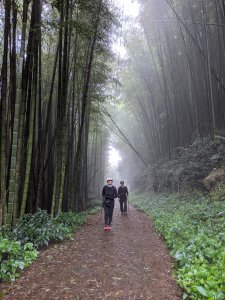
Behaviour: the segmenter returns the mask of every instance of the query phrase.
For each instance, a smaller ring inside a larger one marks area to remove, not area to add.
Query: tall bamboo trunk
[[[4,45],[2,65],[1,74],[1,91],[0,114],[0,156],[1,154],[0,162],[1,166],[0,175],[0,183],[1,181],[0,188],[0,226],[6,223],[6,173],[7,159],[6,155],[7,151],[7,110],[6,112],[7,106],[7,97],[8,75],[8,55],[10,27],[10,18],[11,4],[11,0],[5,0],[5,15],[4,38]]]
[[[61,181],[59,195],[59,204],[57,213],[61,212],[63,203],[66,172],[67,168],[66,167],[67,162],[68,146],[68,118],[66,118],[66,114],[69,116],[69,110],[67,114],[68,101],[67,99],[68,93],[69,68],[70,56],[70,48],[71,34],[72,34],[71,30],[71,26],[69,28],[69,23],[71,24],[71,15],[69,15],[69,0],[67,0],[65,7],[65,18],[66,22],[64,32],[64,39],[63,56],[63,60],[62,75],[63,73],[62,82],[62,96],[61,101],[64,101],[61,120],[60,129],[60,138],[62,141],[62,156],[61,177]]]
[[[207,68],[206,73],[207,71],[207,77],[209,85],[209,97],[211,108],[211,119],[210,126],[211,132],[213,139],[215,136],[216,131],[215,116],[215,109],[213,93],[212,81],[211,70],[211,66],[209,48],[209,39],[208,26],[204,25],[205,36],[206,50],[206,56]],[[202,7],[203,19],[205,25],[207,21],[207,9],[206,5],[208,4],[202,2]]]
[[[54,184],[52,197],[51,210],[51,218],[53,218],[55,214],[59,213],[58,212],[61,183],[62,174],[61,170],[62,166],[62,145],[61,136],[60,136],[62,132],[60,129],[62,118],[62,84],[63,76],[62,72],[63,66],[63,34],[64,12],[64,4],[65,3],[61,2],[59,7],[60,15],[60,24],[58,41],[59,43],[59,49],[58,72],[58,95],[57,104],[56,127],[56,137],[55,146],[54,169]]]
[[[47,148],[47,142],[50,135],[50,131],[53,129],[50,126],[51,117],[52,109],[53,96],[55,81],[56,73],[58,58],[59,47],[57,46],[54,63],[52,76],[49,95],[47,107],[47,113],[45,122],[43,122],[44,126],[43,130],[43,139],[41,139],[42,143],[41,151],[40,156],[40,160],[42,163],[40,169],[40,173],[38,179],[37,188],[37,192],[36,209],[41,208],[42,206],[42,199],[44,187],[44,180],[46,168],[46,160],[47,160],[48,162],[49,156],[45,160],[45,156]]]
[[[23,185],[22,200],[20,210],[20,219],[22,219],[25,213],[27,201],[29,185],[30,181],[31,170],[31,166],[33,154],[34,135],[35,125],[35,113],[36,109],[37,89],[38,67],[38,58],[40,38],[40,33],[41,11],[41,0],[36,0],[33,4],[33,15],[34,13],[33,23],[31,23],[31,30],[34,30],[34,34],[32,44],[31,63],[30,67],[32,75],[30,85],[31,83],[32,96],[31,94],[30,104],[29,129],[28,139],[27,144],[27,152],[25,172],[24,187]]]
[[[95,47],[96,45],[97,35],[99,27],[100,15],[102,4],[102,0],[100,0],[97,9],[97,14],[95,19],[94,28],[94,34],[92,40],[90,41],[90,45],[89,58],[88,58],[86,70],[87,70],[86,77],[84,83],[82,99],[81,112],[81,116],[80,127],[79,127],[77,143],[76,153],[74,165],[74,184],[75,209],[78,210],[79,202],[78,196],[79,196],[80,179],[79,174],[80,167],[81,149],[82,136],[84,127],[85,121],[86,110],[88,105],[88,97],[89,85],[91,73],[94,54]]]
[[[18,215],[17,209],[18,207],[18,195],[17,191],[18,185],[18,181],[20,176],[19,173],[17,161],[18,143],[18,135],[19,127],[20,111],[22,100],[22,80],[23,64],[25,49],[26,27],[27,18],[28,4],[28,0],[23,1],[23,23],[21,39],[20,53],[19,54],[18,69],[16,79],[16,94],[15,107],[13,124],[12,125],[13,129],[12,148],[12,152],[10,164],[9,179],[9,196],[8,203],[7,220],[7,224],[10,225],[15,221]],[[14,220],[12,219],[14,214]]]

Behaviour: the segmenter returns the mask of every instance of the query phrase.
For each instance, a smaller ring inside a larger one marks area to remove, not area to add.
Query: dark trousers
[[[120,200],[120,209],[121,213],[126,213],[127,211],[127,198],[120,198],[119,202]]]
[[[105,219],[105,225],[107,225],[111,226],[112,219],[113,215],[114,205],[114,200],[111,200],[110,205],[108,206],[104,205]]]

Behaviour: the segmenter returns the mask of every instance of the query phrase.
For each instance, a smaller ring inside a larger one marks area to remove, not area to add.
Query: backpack
[[[122,187],[121,185],[118,190],[119,197],[122,198],[126,198],[127,194],[127,187],[125,186]]]

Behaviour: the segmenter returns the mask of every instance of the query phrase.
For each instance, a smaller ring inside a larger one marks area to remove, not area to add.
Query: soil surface
[[[158,235],[154,230],[153,226],[148,217],[130,206],[128,216],[120,216],[118,201],[116,201],[111,232],[104,232],[103,227],[103,214],[88,217],[88,222],[74,234],[73,240],[53,245],[46,250],[42,250],[39,254],[38,258],[30,267],[23,271],[20,278],[14,283],[6,283],[1,285],[1,292],[5,295],[0,299],[9,300],[39,300],[43,299],[48,300],[58,300],[71,299],[76,300],[101,299],[141,300],[139,299],[166,300],[178,300],[182,299],[182,293],[172,275],[172,262],[165,245]]]

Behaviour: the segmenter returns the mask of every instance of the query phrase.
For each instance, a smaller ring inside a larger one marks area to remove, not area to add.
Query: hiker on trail
[[[117,198],[117,191],[116,187],[112,185],[113,181],[112,178],[108,178],[107,181],[107,185],[104,186],[102,192],[103,201],[102,205],[104,209],[105,215],[105,223],[104,230],[110,230],[112,229],[111,226],[112,219],[114,207],[114,199]]]
[[[120,181],[120,185],[121,184],[119,188],[118,189],[118,196],[120,204],[120,207],[121,215],[127,215],[127,204],[128,190],[126,186],[124,185],[124,181],[122,181],[124,180]]]

